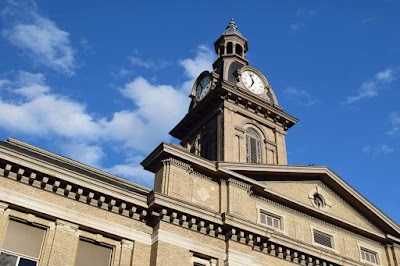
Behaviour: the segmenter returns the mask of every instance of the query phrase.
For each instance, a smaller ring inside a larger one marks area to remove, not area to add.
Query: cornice
[[[129,191],[133,191],[139,194],[145,195],[152,190],[151,189],[135,184],[126,180],[89,166],[82,164],[70,159],[66,158],[22,142],[11,138],[10,138],[5,142],[0,142],[0,158],[4,157],[6,160],[13,161],[23,162],[25,166],[34,169],[40,169],[40,171],[46,174],[63,176],[66,178],[72,177],[77,182],[91,183],[97,186],[100,184],[106,184],[107,187],[111,186]]]
[[[284,112],[282,108],[277,105],[271,104],[262,99],[257,97],[245,90],[237,86],[225,81],[222,81],[221,84],[222,89],[221,96],[223,99],[244,107],[250,109],[266,118],[270,118],[274,121],[279,123],[286,129],[291,127],[298,122],[298,119]]]
[[[20,164],[13,163],[4,159],[5,156],[1,156],[0,163],[0,176],[46,191],[50,193],[86,204],[121,215],[139,220],[143,220],[147,213],[147,197],[124,191],[117,191],[110,188],[108,190],[98,187],[94,187],[90,184],[78,183],[72,182],[60,175],[50,175],[25,166]]]

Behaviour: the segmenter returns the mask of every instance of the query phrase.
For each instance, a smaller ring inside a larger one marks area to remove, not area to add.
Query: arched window
[[[241,56],[242,56],[242,52],[243,50],[241,46],[242,45],[236,44],[236,54],[240,55]]]
[[[261,163],[261,142],[259,134],[254,130],[252,129],[247,129],[246,132],[246,159],[248,163]]]
[[[220,55],[224,55],[225,53],[225,47],[226,46],[222,45],[220,47]]]
[[[233,52],[233,46],[232,42],[228,42],[227,47],[227,54],[232,54]]]

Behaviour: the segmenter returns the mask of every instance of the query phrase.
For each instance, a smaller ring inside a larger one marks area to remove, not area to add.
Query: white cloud
[[[66,97],[51,92],[49,87],[45,83],[43,74],[34,74],[26,72],[19,72],[18,76],[15,82],[9,83],[12,89],[13,97],[7,98],[0,100],[0,113],[8,114],[5,116],[0,116],[0,124],[9,130],[27,133],[31,135],[52,135],[69,138],[91,138],[99,134],[99,127],[90,115],[86,113],[85,106]]]
[[[85,164],[97,167],[101,167],[98,165],[105,156],[105,154],[100,146],[95,145],[91,145],[87,143],[81,142],[70,142],[66,143],[62,143],[59,147],[62,149],[66,156]]]
[[[363,152],[367,154],[370,154],[374,156],[384,154],[384,155],[392,153],[395,151],[394,148],[388,145],[372,146],[368,145],[363,148]]]
[[[147,80],[142,77],[138,77],[131,82],[126,84],[120,91],[128,98],[131,99],[138,108],[135,110],[125,110],[115,113],[110,121],[104,120],[101,123],[107,135],[117,140],[122,141],[128,147],[137,149],[141,151],[148,151],[153,148],[167,136],[168,132],[185,114],[188,108],[189,102],[188,96],[169,85],[160,85],[150,84]],[[118,131],[114,130],[118,127]]]
[[[143,156],[136,156],[132,157],[128,157],[125,163],[123,164],[119,164],[112,166],[114,167],[103,169],[106,171],[115,175],[120,176],[121,176],[130,180],[136,181],[140,180],[142,184],[147,185],[145,186],[151,187],[153,186],[154,178],[154,174],[150,172],[146,171],[140,166],[140,162],[146,157]]]
[[[45,76],[40,73],[31,73],[21,71],[13,78],[7,81],[7,90],[11,93],[2,95],[0,99],[0,113],[7,114],[0,117],[0,127],[10,131],[41,139],[56,141],[62,152],[73,159],[104,169],[102,162],[106,162],[107,150],[111,147],[118,147],[118,153],[132,158],[132,154],[142,158],[153,149],[162,141],[171,141],[172,137],[167,134],[187,112],[190,99],[180,86],[175,86],[160,84],[155,84],[140,76],[128,82],[120,88],[121,95],[132,101],[134,108],[117,111],[105,117],[98,117],[88,112],[85,105],[63,95],[57,93],[46,83]],[[137,160],[129,159],[123,163],[119,163],[106,169],[108,171],[150,186],[152,181],[148,178],[152,175],[141,169]],[[201,47],[195,58],[182,60],[184,69],[191,81],[194,75],[202,70],[194,68],[195,62],[200,62],[210,68],[212,62],[207,49]]]
[[[185,69],[185,73],[190,80],[185,81],[181,87],[182,93],[189,94],[192,88],[194,81],[202,72],[206,70],[211,71],[212,69],[212,64],[215,60],[215,53],[211,50],[205,45],[201,45],[197,47],[196,54],[195,58],[190,58],[184,59],[179,61],[179,64]]]
[[[387,133],[390,135],[399,135],[400,133],[400,113],[395,112],[390,115],[390,119],[391,127],[390,131]]]
[[[186,73],[188,77],[193,79],[197,78],[199,74],[205,70],[210,70],[212,69],[212,65],[211,65],[215,58],[215,53],[212,52],[208,47],[204,45],[200,45],[197,49],[195,58],[189,58],[181,60],[179,63],[185,70],[185,74]]]
[[[12,26],[2,31],[2,36],[15,46],[19,48],[34,61],[34,63],[45,66],[56,71],[63,73],[69,76],[73,75],[76,64],[74,55],[74,51],[70,45],[69,37],[69,33],[57,27],[57,25],[52,21],[40,15],[37,11],[36,5],[26,5],[24,9],[21,9],[20,13],[10,11],[13,7],[16,9],[22,5],[14,5],[10,4],[6,13],[15,16],[18,14],[17,18],[13,17]]]
[[[309,93],[305,90],[294,87],[287,87],[283,92],[286,97],[290,100],[294,101],[299,105],[306,106],[310,106],[321,103],[321,101],[315,97],[314,97]]]
[[[23,71],[20,71],[17,83],[19,87],[19,88],[15,89],[14,91],[19,94],[26,97],[27,98],[35,98],[35,97],[43,95],[49,92],[50,92],[50,88],[44,84],[45,80],[45,77],[41,73],[35,74]]]
[[[380,91],[393,82],[396,78],[397,73],[399,68],[388,68],[384,70],[377,73],[374,78],[368,81],[364,82],[359,90],[357,95],[353,96],[348,96],[343,103],[345,104],[349,104],[353,103],[362,99],[367,99],[372,98],[378,96]]]

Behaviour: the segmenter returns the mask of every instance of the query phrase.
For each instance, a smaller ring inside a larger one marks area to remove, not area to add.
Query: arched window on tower
[[[226,46],[222,45],[220,47],[220,55],[224,55],[225,53],[225,47]]]
[[[240,44],[236,44],[236,48],[235,51],[236,49],[236,54],[240,56],[244,55],[242,54],[243,52],[242,46]]]
[[[261,142],[259,134],[253,129],[247,129],[246,132],[246,159],[247,163],[261,163]]]
[[[233,46],[232,42],[228,42],[227,47],[227,54],[232,54],[233,52]]]

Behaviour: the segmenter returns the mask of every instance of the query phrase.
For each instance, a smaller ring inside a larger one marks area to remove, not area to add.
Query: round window
[[[321,208],[325,207],[325,203],[323,197],[319,194],[314,194],[313,199],[314,199],[314,203],[316,207]]]

